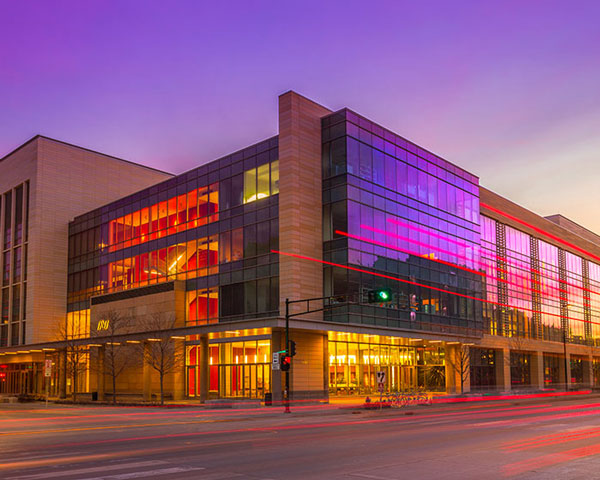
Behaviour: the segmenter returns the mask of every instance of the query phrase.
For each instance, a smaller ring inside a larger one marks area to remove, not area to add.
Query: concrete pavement
[[[523,478],[596,478],[600,451],[600,398],[587,396],[580,398],[540,398],[424,407],[402,410],[369,411],[317,405],[292,408],[292,414],[283,414],[279,407],[222,411],[210,411],[200,408],[85,407],[56,405],[46,409],[41,404],[0,406],[0,478],[8,480],[40,480],[46,478],[93,480],[126,480],[131,478],[250,479],[416,479]]]

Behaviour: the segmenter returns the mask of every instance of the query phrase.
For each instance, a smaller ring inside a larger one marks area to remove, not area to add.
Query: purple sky
[[[242,1],[236,2],[168,1],[0,1],[0,157],[38,133],[172,172],[176,174],[277,133],[277,96],[290,88],[333,109],[347,106],[480,176],[483,185],[543,215],[560,213],[600,234],[600,1],[435,2],[431,1],[331,2]]]

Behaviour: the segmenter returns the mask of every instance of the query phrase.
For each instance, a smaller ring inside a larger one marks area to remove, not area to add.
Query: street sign
[[[273,353],[272,362],[272,370],[280,370],[280,352],[275,352]]]
[[[386,383],[386,372],[384,371],[378,371],[376,372],[377,382],[378,384],[382,384],[382,385]]]
[[[45,364],[44,373],[45,377],[51,377],[52,375],[52,361],[51,359],[47,359],[45,360]]]
[[[378,383],[378,391],[379,393],[383,393],[385,388],[385,384],[383,383]]]

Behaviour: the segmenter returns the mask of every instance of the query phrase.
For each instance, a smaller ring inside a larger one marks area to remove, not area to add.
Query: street
[[[542,398],[530,400],[506,400],[371,411],[337,405],[293,406],[291,414],[284,414],[281,407],[265,407],[241,410],[210,410],[199,407],[162,408],[51,405],[46,409],[43,404],[0,404],[0,478],[7,480],[73,479],[96,480],[121,480],[145,478],[225,480],[230,479],[430,479],[510,478],[527,479],[558,479],[597,478],[600,452],[600,397],[585,395],[580,398]]]

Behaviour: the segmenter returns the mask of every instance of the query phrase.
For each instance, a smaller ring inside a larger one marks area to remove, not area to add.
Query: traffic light
[[[292,340],[290,340],[289,345],[289,355],[292,357],[296,355],[296,342]]]
[[[392,301],[392,293],[390,289],[386,288],[379,288],[381,289],[370,290],[368,293],[368,303],[383,303]]]
[[[288,371],[290,370],[291,362],[291,358],[290,356],[286,354],[282,354],[280,357],[280,367],[281,371]]]

